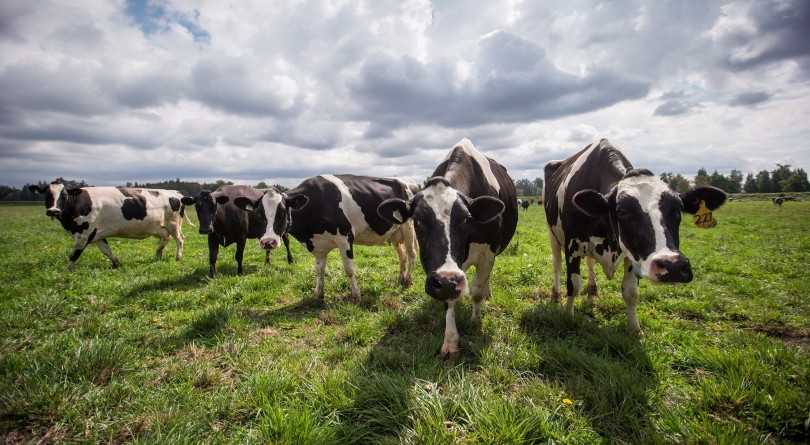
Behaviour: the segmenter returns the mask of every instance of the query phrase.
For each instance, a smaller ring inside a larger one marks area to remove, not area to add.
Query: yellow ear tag
[[[693,221],[696,226],[702,228],[714,228],[717,224],[717,220],[712,216],[712,211],[707,208],[704,200],[699,200],[699,209],[693,216]]]

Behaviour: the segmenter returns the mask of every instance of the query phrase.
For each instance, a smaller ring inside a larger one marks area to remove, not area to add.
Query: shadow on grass
[[[335,433],[339,443],[396,443],[414,433],[415,424],[414,413],[420,409],[420,401],[414,400],[414,388],[418,387],[417,394],[435,398],[437,411],[444,413],[437,416],[440,425],[431,432],[442,431],[441,420],[462,415],[457,409],[460,405],[451,398],[444,398],[435,391],[448,380],[463,379],[464,372],[480,367],[483,352],[492,341],[491,335],[484,330],[474,328],[469,322],[471,311],[469,299],[456,306],[456,321],[461,338],[460,347],[463,355],[457,360],[442,361],[439,355],[444,336],[445,314],[444,304],[424,296],[416,307],[412,306],[394,313],[381,338],[372,347],[366,356],[356,364],[344,386],[353,392],[353,403],[340,414],[344,420]],[[429,438],[420,436],[420,440],[429,442]],[[435,386],[425,382],[436,382]]]
[[[548,303],[536,306],[522,315],[520,321],[520,328],[536,345],[537,362],[531,371],[563,384],[570,398],[574,400],[591,421],[591,425],[599,435],[612,441],[635,443],[656,443],[662,441],[648,416],[654,410],[649,395],[659,384],[655,369],[638,335],[628,331],[625,325],[613,326],[601,326],[597,323],[586,321],[580,313],[570,318],[558,304]]]
[[[219,335],[227,325],[229,321],[234,314],[234,310],[230,307],[216,306],[208,309],[200,315],[193,318],[187,328],[178,334],[167,338],[164,342],[164,346],[170,349],[179,349],[188,344],[192,343],[198,343],[207,346],[212,346],[218,342]]]

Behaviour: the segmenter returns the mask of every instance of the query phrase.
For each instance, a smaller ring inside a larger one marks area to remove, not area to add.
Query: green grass
[[[720,224],[711,230],[697,229],[684,217],[681,248],[692,260],[696,279],[686,286],[660,287],[642,281],[639,309],[642,335],[629,334],[619,280],[608,282],[599,271],[600,295],[593,305],[578,299],[573,320],[550,302],[550,256],[542,208],[536,204],[522,212],[513,245],[498,258],[493,275],[493,297],[484,303],[484,326],[478,331],[469,326],[470,304],[468,298],[457,309],[463,358],[453,363],[437,360],[444,328],[443,306],[424,295],[421,268],[410,290],[396,287],[397,259],[392,247],[357,247],[356,255],[362,301],[354,305],[336,251],[330,256],[323,304],[312,300],[314,261],[301,245],[293,245],[296,263],[289,266],[279,252],[267,266],[255,239],[245,251],[245,276],[236,276],[233,246],[220,250],[219,278],[208,279],[206,239],[187,226],[185,261],[176,264],[171,242],[162,261],[153,259],[157,240],[111,240],[111,246],[125,266],[115,270],[97,248],[87,249],[71,274],[64,271],[72,241],[39,207],[0,206],[0,436],[8,443],[352,443],[411,444],[603,443],[808,443],[810,410],[810,202],[786,203],[780,209],[765,201],[732,202],[714,213]]]

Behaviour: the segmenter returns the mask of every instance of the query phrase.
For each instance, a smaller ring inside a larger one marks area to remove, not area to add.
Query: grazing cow
[[[360,300],[360,291],[355,278],[353,245],[377,245],[388,242],[395,246],[399,257],[400,269],[398,284],[408,288],[412,283],[412,272],[416,257],[413,227],[411,223],[391,223],[381,218],[377,213],[377,206],[385,200],[393,198],[410,199],[418,188],[415,183],[396,179],[349,175],[322,175],[305,180],[297,187],[285,193],[280,193],[270,190],[257,199],[237,198],[234,203],[243,210],[256,213],[264,220],[263,234],[260,239],[260,245],[268,250],[278,247],[280,234],[284,229],[285,220],[289,218],[288,232],[305,246],[316,258],[317,283],[314,293],[316,299],[322,300],[324,296],[324,276],[328,252],[337,248],[342,256],[344,270],[350,282],[352,296],[355,301]]]
[[[585,257],[589,271],[588,292],[592,297],[597,292],[593,265],[595,260],[600,263],[608,279],[612,278],[619,265],[623,264],[622,293],[627,309],[629,327],[636,332],[640,329],[636,313],[639,278],[646,278],[655,283],[684,283],[692,281],[693,275],[689,261],[679,249],[679,227],[682,211],[693,214],[699,210],[699,202],[703,200],[711,211],[726,202],[726,193],[712,187],[698,187],[683,193],[676,193],[647,169],[635,169],[623,154],[606,139],[590,145],[566,160],[549,162],[545,167],[545,209],[554,270],[552,297],[555,302],[559,300],[561,260],[560,251],[565,250],[567,299],[566,312],[573,315],[573,303],[582,286],[580,271],[581,258]]]
[[[783,197],[773,197],[772,200],[773,204],[776,205],[781,206],[785,200]]]
[[[218,188],[215,192],[203,191],[196,197],[182,197],[182,203],[188,206],[194,204],[200,224],[199,233],[208,235],[209,263],[209,274],[212,278],[216,276],[216,265],[218,253],[220,246],[226,247],[236,242],[235,259],[238,265],[237,274],[243,275],[243,253],[247,239],[259,239],[264,233],[264,226],[263,221],[258,214],[244,212],[234,204],[234,200],[240,196],[254,201],[260,198],[266,191],[243,185],[228,185]],[[293,260],[289,247],[289,239],[285,229],[281,229],[281,236],[287,250],[287,262],[292,264]],[[265,264],[270,262],[270,250],[266,250]],[[286,215],[282,215],[283,223],[286,227]]]
[[[67,189],[61,181],[54,181],[49,186],[41,188],[32,184],[28,189],[34,193],[45,195],[46,215],[58,220],[62,225],[74,238],[74,244],[67,268],[71,270],[87,245],[93,243],[111,260],[113,267],[121,267],[121,262],[112,252],[106,239],[115,237],[141,239],[153,236],[161,240],[156,252],[159,259],[170,237],[174,238],[177,245],[176,261],[180,261],[182,257],[184,239],[181,228],[183,219],[187,219],[181,200],[182,196],[178,191],[119,187],[88,187]]]
[[[426,275],[425,293],[446,304],[446,328],[441,353],[441,358],[457,358],[460,354],[459,335],[456,327],[454,305],[459,298],[471,292],[473,303],[471,325],[481,326],[481,301],[491,295],[490,276],[496,256],[505,249],[515,232],[518,218],[516,191],[512,180],[504,167],[480,153],[468,139],[461,139],[436,169],[423,190],[410,199],[390,199],[381,204],[378,211],[390,223],[402,223],[413,220],[419,245],[421,262]],[[475,265],[476,271],[470,292],[465,271]]]
[[[525,212],[528,209],[530,205],[531,204],[529,200],[522,200],[521,202],[521,206]]]

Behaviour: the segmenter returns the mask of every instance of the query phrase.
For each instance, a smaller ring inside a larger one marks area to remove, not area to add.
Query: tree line
[[[749,172],[745,178],[740,170],[731,170],[729,175],[720,174],[717,170],[710,174],[703,168],[699,169],[692,182],[681,174],[666,172],[659,174],[660,179],[668,184],[670,188],[678,192],[684,192],[693,186],[708,185],[719,188],[728,193],[775,193],[810,192],[810,182],[806,173],[802,168],[792,169],[790,165],[777,164],[775,169],[771,171],[763,170],[756,174]],[[149,183],[128,182],[123,186],[138,188],[150,188],[174,190],[180,191],[184,196],[195,196],[204,190],[212,191],[224,185],[233,185],[233,182],[220,180],[210,183],[191,181],[182,181],[178,179]],[[21,190],[0,184],[0,201],[44,201],[44,196],[29,191],[29,185],[37,185],[42,189],[51,182],[39,181],[34,184],[25,184]],[[542,177],[533,180],[521,179],[514,182],[518,196],[541,196],[544,184]],[[58,180],[65,184],[68,188],[89,186],[84,180],[76,181],[59,177]],[[281,191],[286,191],[290,189],[277,183],[271,186]],[[253,187],[266,188],[271,187],[264,182],[260,182]]]
[[[178,179],[149,183],[127,182],[121,186],[136,188],[148,188],[174,190],[181,192],[185,196],[195,196],[204,190],[213,191],[222,186],[227,185],[232,185],[235,183],[228,181],[220,180],[210,183],[191,181],[182,181]],[[48,181],[37,181],[39,182],[24,185],[21,189],[0,185],[0,201],[44,201],[44,195],[32,193],[29,189],[29,185],[36,185],[43,189],[51,183]],[[60,181],[68,188],[86,187],[90,185],[83,180],[78,181],[66,179],[61,177],[55,180]],[[271,187],[264,182],[260,182],[253,187],[260,188],[267,188]],[[284,191],[288,190],[288,188],[279,184],[273,185],[277,190]]]
[[[731,170],[730,175],[722,175],[715,170],[711,175],[703,168],[699,169],[695,177],[691,182],[680,174],[665,172],[660,175],[661,180],[668,184],[670,188],[678,192],[685,192],[693,185],[697,186],[704,185],[714,186],[728,193],[779,193],[806,192],[810,191],[810,182],[806,173],[802,168],[792,169],[790,165],[784,165],[776,163],[776,168],[772,171],[763,170],[756,174],[749,172],[744,178],[742,172],[738,170]]]

